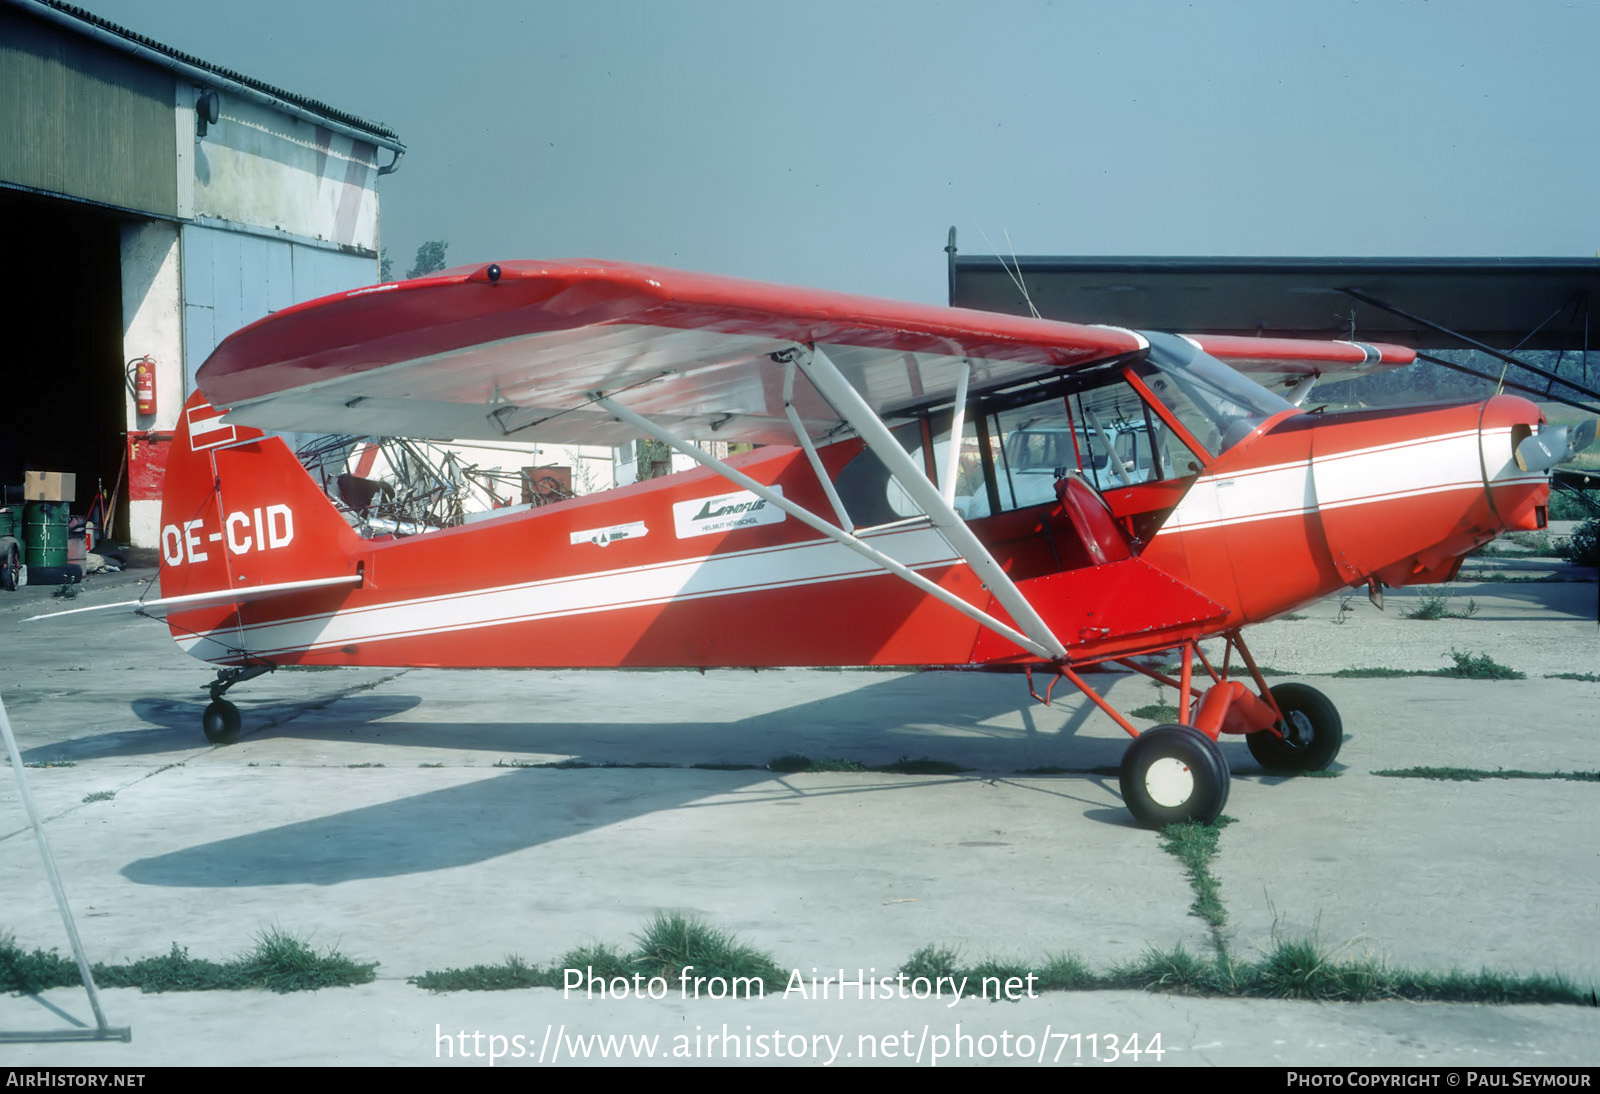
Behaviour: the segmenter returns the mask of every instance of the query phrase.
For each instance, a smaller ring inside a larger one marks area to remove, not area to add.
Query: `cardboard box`
[[[42,501],[71,502],[75,500],[75,473],[40,471],[25,471],[24,494],[24,501]]]

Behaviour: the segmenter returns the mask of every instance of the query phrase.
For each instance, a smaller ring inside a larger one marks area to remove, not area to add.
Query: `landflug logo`
[[[748,491],[731,493],[677,503],[673,506],[676,534],[679,539],[725,532],[784,521],[788,516],[782,509]],[[774,487],[775,492],[781,494],[781,489]]]

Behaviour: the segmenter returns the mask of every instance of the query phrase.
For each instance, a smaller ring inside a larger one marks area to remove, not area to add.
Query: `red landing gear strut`
[[[1227,803],[1231,775],[1217,739],[1224,733],[1244,735],[1252,756],[1268,773],[1287,774],[1326,769],[1337,756],[1342,740],[1342,724],[1336,708],[1322,693],[1302,683],[1285,683],[1269,688],[1237,629],[1223,634],[1227,644],[1219,672],[1192,640],[1171,648],[1180,655],[1178,679],[1126,657],[1110,660],[1179,691],[1178,710],[1186,723],[1163,725],[1141,732],[1094,690],[1071,665],[1060,664],[1043,697],[1036,692],[1029,671],[1029,694],[1048,705],[1056,681],[1063,676],[1134,738],[1121,761],[1120,783],[1125,802],[1139,823],[1155,829],[1179,821],[1214,821]],[[1236,649],[1254,687],[1229,675],[1230,662]],[[1193,676],[1196,659],[1211,683],[1196,696]]]

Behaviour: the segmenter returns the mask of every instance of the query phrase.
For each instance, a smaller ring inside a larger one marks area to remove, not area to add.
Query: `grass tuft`
[[[1180,712],[1176,706],[1166,703],[1156,703],[1147,705],[1134,709],[1129,712],[1132,717],[1144,719],[1159,723],[1174,723],[1180,721]]]
[[[47,952],[37,949],[26,953],[17,946],[13,934],[0,934],[0,992],[34,994],[51,988],[74,986],[81,982],[75,961],[61,957],[53,951]]]
[[[1518,680],[1526,678],[1524,673],[1496,662],[1486,653],[1474,656],[1453,650],[1449,655],[1454,661],[1453,667],[1437,670],[1436,675],[1459,678],[1473,679]]]
[[[111,800],[115,798],[117,792],[114,790],[105,790],[88,793],[82,800],[84,804],[100,801]]]
[[[505,990],[539,987],[562,987],[562,982],[558,970],[528,966],[518,955],[508,955],[504,962],[498,965],[478,965],[463,969],[453,969],[427,973],[409,979],[410,983],[430,992]]]
[[[917,950],[902,964],[899,971],[909,978],[926,977],[931,981],[941,977],[960,976],[960,951],[953,947],[929,945]]]
[[[1400,612],[1402,618],[1412,620],[1467,619],[1477,614],[1478,610],[1475,600],[1469,599],[1466,611],[1449,611],[1451,592],[1425,593],[1416,608]]]
[[[304,940],[274,927],[258,934],[254,948],[237,961],[250,985],[280,993],[368,983],[373,980],[377,963],[358,962],[334,950],[318,954]]]
[[[1215,989],[1214,962],[1191,953],[1181,944],[1169,951],[1162,951],[1150,946],[1139,960],[1113,967],[1108,974],[1106,986],[1183,994],[1213,994]]]
[[[1363,1001],[1379,998],[1386,994],[1381,967],[1371,960],[1351,962],[1335,960],[1313,939],[1278,939],[1260,962],[1253,966],[1252,994],[1276,998],[1322,1001]]]
[[[1097,985],[1098,977],[1077,955],[1065,954],[1049,958],[1044,966],[1038,973],[1037,985],[1040,990],[1059,991],[1071,991],[1090,990]]]
[[[560,961],[560,970],[579,969],[584,971],[586,977],[592,975],[609,981],[617,977],[631,977],[635,970],[634,960],[603,943],[595,943],[569,951]]]
[[[703,920],[677,913],[658,912],[637,938],[638,947],[632,964],[647,976],[662,976],[670,981],[678,979],[686,967],[693,966],[695,977],[759,980],[767,987],[781,989],[787,981],[787,973],[768,955],[736,940],[732,935],[709,926]]]

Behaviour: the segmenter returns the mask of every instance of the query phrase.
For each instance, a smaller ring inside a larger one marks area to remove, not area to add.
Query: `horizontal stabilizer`
[[[149,600],[134,600],[74,609],[30,617],[23,621],[49,620],[71,615],[119,610],[125,612],[161,618],[173,612],[218,605],[241,604],[256,600],[314,589],[341,586],[359,586],[363,579],[361,574],[248,587],[230,588],[201,593]]]

